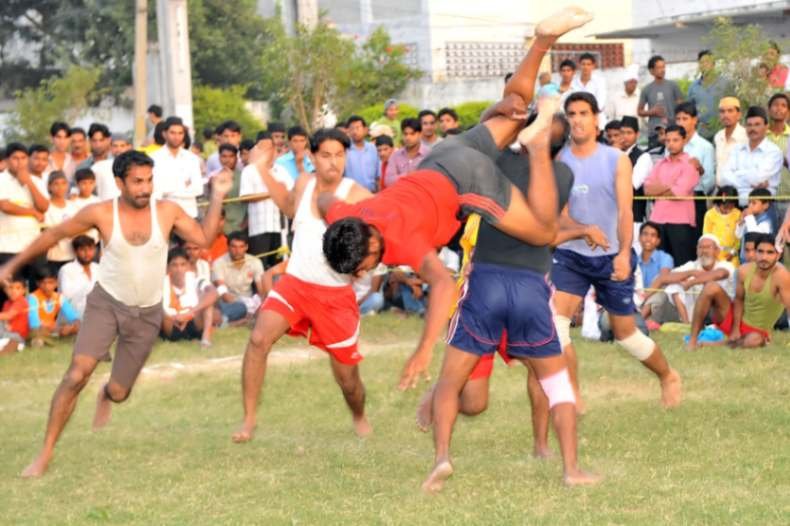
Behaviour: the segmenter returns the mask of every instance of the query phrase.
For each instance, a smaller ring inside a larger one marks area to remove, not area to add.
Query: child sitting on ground
[[[0,315],[0,356],[23,350],[25,341],[29,335],[28,312],[28,304],[25,297],[26,291],[25,279],[20,276],[14,276],[4,288],[5,293],[8,298],[4,303]]]
[[[28,321],[32,337],[31,343],[33,347],[40,347],[46,344],[51,345],[51,337],[67,336],[77,334],[80,325],[79,315],[68,299],[61,296],[57,290],[57,277],[48,269],[42,269],[37,280],[38,287],[32,294],[28,295]]]
[[[721,250],[719,254],[719,260],[728,261],[738,267],[739,261],[740,238],[736,234],[736,228],[741,218],[741,212],[736,206],[738,198],[738,193],[735,187],[727,185],[717,189],[714,207],[708,210],[704,217],[703,234],[712,234],[716,236],[721,246]]]

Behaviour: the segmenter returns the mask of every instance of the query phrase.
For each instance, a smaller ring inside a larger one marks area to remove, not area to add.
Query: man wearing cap
[[[690,86],[688,92],[688,100],[695,103],[699,114],[699,124],[698,133],[707,140],[711,141],[714,135],[714,129],[713,122],[716,117],[716,110],[720,100],[729,89],[729,84],[726,79],[715,70],[714,56],[710,50],[703,50],[698,53],[699,76]]]
[[[741,112],[740,102],[738,98],[730,96],[720,98],[719,105],[719,119],[723,128],[716,133],[714,137],[714,143],[716,154],[716,186],[722,186],[721,177],[722,173],[732,151],[736,146],[747,143],[748,139],[745,128],[740,124]]]
[[[398,118],[399,109],[397,101],[394,99],[388,99],[384,105],[384,116],[378,119],[370,125],[372,129],[378,126],[388,126],[392,131],[395,144],[398,147],[401,143],[401,124]]]
[[[716,283],[731,301],[735,296],[735,269],[732,263],[718,259],[721,248],[718,238],[712,234],[705,234],[697,241],[697,259],[686,263],[665,274],[659,275],[650,287],[657,288],[664,288],[664,292],[658,292],[648,297],[644,305],[650,319],[660,324],[667,322],[675,322],[690,323],[697,299],[707,283]]]
[[[616,94],[609,103],[607,110],[607,115],[610,120],[622,120],[624,116],[637,117],[637,110],[640,93],[638,86],[638,65],[633,64],[626,69],[624,80],[624,89]]]

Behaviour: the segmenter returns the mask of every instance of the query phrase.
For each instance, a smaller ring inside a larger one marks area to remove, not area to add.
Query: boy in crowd
[[[439,110],[438,114],[438,120],[440,129],[444,135],[447,135],[448,130],[460,128],[460,121],[457,112],[451,108],[446,107]]]
[[[28,304],[25,297],[26,291],[26,280],[21,276],[14,276],[3,289],[8,299],[4,302],[0,316],[0,356],[22,350],[29,333],[28,312]]]
[[[771,192],[766,188],[756,188],[749,193],[749,204],[743,211],[740,219],[737,223],[735,234],[738,239],[743,238],[744,234],[755,232],[769,234],[774,232],[773,218],[769,211],[771,204]]]
[[[76,259],[62,266],[58,273],[58,288],[63,298],[67,299],[74,307],[81,319],[84,313],[88,296],[97,281],[99,269],[99,264],[94,261],[97,245],[95,240],[87,235],[78,235],[72,239],[72,248]]]
[[[50,195],[50,204],[44,215],[44,225],[46,229],[57,226],[76,214],[77,210],[73,202],[67,200],[69,185],[65,175],[62,171],[54,171],[49,174],[48,183],[48,191]],[[64,238],[48,251],[47,255],[48,267],[53,275],[57,275],[60,268],[68,262],[74,259],[74,255],[70,238]]]
[[[57,279],[55,274],[48,270],[42,271],[37,282],[38,288],[28,296],[28,321],[30,330],[32,334],[32,347],[39,347],[50,343],[50,337],[69,336],[77,333],[80,325],[78,313],[68,299],[64,298],[57,290]]]
[[[378,191],[382,190],[386,187],[385,180],[385,176],[390,158],[395,149],[394,148],[393,138],[386,135],[381,135],[375,138],[375,144],[379,158],[381,167],[379,177],[379,182]]]
[[[202,348],[211,347],[211,335],[214,318],[214,305],[218,299],[217,291],[208,280],[200,278],[190,270],[190,263],[186,251],[181,248],[171,249],[168,255],[168,272],[164,279],[163,309],[164,313],[161,331],[162,338],[171,341],[191,340],[200,338]]]

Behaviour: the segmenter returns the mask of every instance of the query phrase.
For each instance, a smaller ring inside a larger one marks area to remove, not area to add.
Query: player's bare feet
[[[662,404],[664,408],[674,408],[681,404],[682,396],[682,381],[680,375],[674,369],[670,369],[670,371],[665,378],[661,379],[662,399]]]
[[[106,426],[109,422],[111,417],[112,405],[111,401],[107,397],[104,388],[101,388],[98,393],[95,413],[92,426],[93,431],[97,431]]]
[[[256,423],[252,423],[245,422],[241,426],[236,432],[232,434],[232,441],[235,443],[244,443],[252,440],[254,436],[254,432],[256,427]]]
[[[47,453],[42,451],[36,459],[28,466],[23,470],[20,476],[23,478],[36,478],[41,476],[47,471],[48,464],[51,459],[51,453]]]
[[[533,457],[540,460],[544,460],[553,458],[554,454],[552,450],[547,446],[540,446],[542,447],[535,446],[533,450]]]
[[[536,119],[519,133],[518,138],[519,143],[526,147],[533,147],[544,148],[549,144],[550,138],[550,132],[554,115],[559,108],[559,96],[541,96],[538,101],[538,114]]]
[[[373,431],[372,427],[367,420],[368,419],[364,416],[354,418],[353,421],[354,430],[357,436],[361,438],[364,438],[370,435]]]
[[[441,491],[445,482],[453,473],[453,469],[449,460],[443,460],[436,463],[433,470],[421,486],[424,493],[435,494]]]
[[[555,13],[542,21],[535,27],[535,36],[552,37],[558,37],[572,30],[580,27],[586,24],[593,19],[593,15],[580,7],[574,6],[569,6]]]
[[[433,424],[433,414],[432,409],[433,401],[433,397],[435,386],[431,386],[424,394],[419,403],[416,413],[416,423],[421,432],[427,432]]]
[[[602,476],[577,469],[577,470],[566,472],[563,477],[563,482],[568,486],[592,485],[597,484],[603,480]]]

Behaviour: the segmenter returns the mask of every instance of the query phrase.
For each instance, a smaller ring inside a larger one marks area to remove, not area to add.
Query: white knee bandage
[[[615,341],[624,348],[633,356],[639,360],[642,361],[646,360],[653,352],[655,348],[655,343],[652,339],[645,335],[637,329],[633,334],[622,340]]]
[[[570,331],[570,327],[571,321],[568,317],[559,315],[555,315],[553,318],[558,338],[562,349],[571,343]]]
[[[564,403],[568,403],[575,404],[576,401],[572,385],[571,384],[567,368],[566,368],[546,378],[538,380],[541,386],[548,399],[550,409],[559,404]]]

